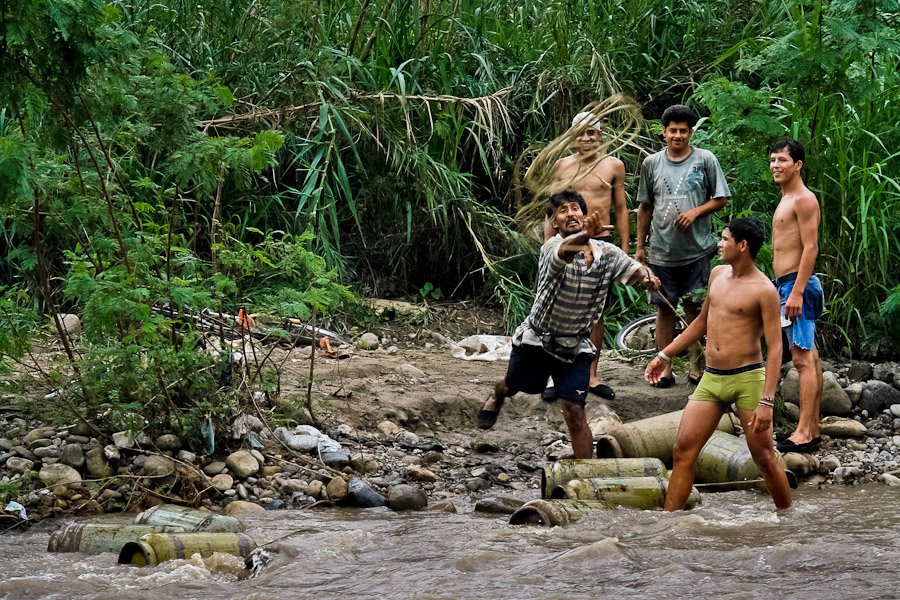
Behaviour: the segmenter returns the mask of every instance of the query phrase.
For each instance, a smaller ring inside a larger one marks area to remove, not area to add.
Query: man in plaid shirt
[[[569,430],[575,458],[589,458],[592,454],[592,438],[585,414],[585,401],[590,381],[590,366],[596,350],[589,336],[592,327],[600,318],[610,286],[615,281],[627,284],[640,284],[651,290],[659,289],[659,281],[648,268],[635,261],[615,245],[594,239],[605,231],[596,212],[586,217],[586,205],[580,194],[570,189],[552,194],[548,200],[547,215],[557,235],[545,242],[541,249],[537,295],[529,315],[513,335],[513,348],[506,377],[496,382],[494,390],[478,415],[478,426],[489,430],[496,421],[505,398],[518,392],[539,393],[544,389],[548,376],[552,376]]]

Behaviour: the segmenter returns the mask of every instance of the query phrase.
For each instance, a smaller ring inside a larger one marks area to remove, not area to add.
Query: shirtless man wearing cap
[[[611,213],[614,205],[615,215],[615,228],[618,232],[619,246],[625,253],[629,252],[630,231],[624,186],[625,174],[624,162],[612,156],[601,156],[598,152],[602,136],[601,124],[596,116],[589,112],[580,112],[573,118],[572,129],[577,152],[558,160],[554,167],[554,179],[561,189],[571,189],[580,193],[587,206],[587,214],[598,214],[603,234],[595,239],[613,244]],[[614,393],[610,387],[602,383],[597,371],[600,350],[604,335],[604,324],[601,316],[591,330],[590,338],[598,351],[591,366],[589,391],[606,399],[613,399]],[[550,240],[557,232],[549,219],[544,222],[544,241]],[[540,395],[545,401],[552,401],[556,399],[555,388],[549,387]]]

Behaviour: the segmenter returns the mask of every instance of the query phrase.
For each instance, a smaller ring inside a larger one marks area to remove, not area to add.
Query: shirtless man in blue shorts
[[[822,313],[824,306],[823,290],[814,270],[818,250],[817,233],[820,211],[816,196],[805,186],[801,176],[805,157],[804,147],[797,140],[782,138],[772,145],[770,157],[770,168],[775,182],[781,186],[782,197],[773,215],[773,267],[784,319],[782,323],[793,363],[798,372],[800,413],[798,427],[789,437],[778,442],[777,449],[782,452],[813,452],[820,442],[819,425],[823,379],[819,355],[815,345],[815,321]]]

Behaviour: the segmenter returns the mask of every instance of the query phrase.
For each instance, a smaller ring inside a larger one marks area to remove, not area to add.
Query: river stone
[[[457,513],[457,509],[453,502],[445,500],[436,503],[428,506],[426,510],[430,511],[434,511],[450,513],[455,514]]]
[[[409,465],[406,470],[406,479],[409,481],[414,481],[426,483],[430,483],[438,481],[439,477],[431,471],[418,465]]]
[[[346,481],[343,477],[333,477],[324,490],[329,500],[337,502],[342,500],[348,495],[348,485]]]
[[[787,470],[789,470],[799,477],[805,477],[810,474],[817,473],[819,469],[819,461],[814,455],[805,453],[788,452],[782,456]]]
[[[0,438],[0,451],[4,451],[7,452],[13,449],[13,443],[9,440],[5,438]]]
[[[350,465],[350,456],[348,452],[343,450],[336,450],[338,451],[324,452],[321,453],[321,458],[325,465],[338,470]]]
[[[791,368],[786,373],[781,384],[781,395],[784,402],[788,402],[799,405],[799,376],[798,372],[795,368]]]
[[[386,506],[387,501],[384,496],[373,489],[365,482],[358,478],[354,478],[349,482],[347,495],[343,503],[346,505],[366,508]]]
[[[283,471],[283,467],[279,465],[267,465],[261,467],[260,476],[266,478],[271,477],[282,472]]]
[[[104,449],[97,447],[93,447],[88,450],[85,456],[86,467],[91,476],[98,478],[105,478],[111,476],[111,469],[104,454]]]
[[[109,444],[103,447],[103,454],[105,458],[109,461],[115,462],[121,460],[121,454],[119,448],[112,444]]]
[[[896,390],[890,385],[882,381],[872,380],[865,384],[861,395],[859,405],[863,410],[867,410],[870,415],[875,415],[894,404],[900,403],[900,390]]]
[[[44,465],[40,471],[39,478],[50,488],[54,488],[54,492],[58,493],[66,487],[70,485],[76,485],[80,486],[82,482],[82,478],[78,471],[67,465],[59,463],[55,464]]]
[[[368,332],[363,334],[357,344],[360,349],[377,349],[380,342],[378,336],[370,332]]]
[[[897,364],[888,362],[889,363],[881,363],[874,366],[873,371],[872,378],[889,384],[893,382],[893,377]]]
[[[396,372],[405,377],[416,379],[422,379],[426,378],[426,374],[423,371],[412,365],[407,363],[397,367]]]
[[[886,473],[882,475],[882,480],[885,484],[889,486],[894,487],[900,486],[900,478],[890,474]]]
[[[89,438],[95,434],[93,427],[88,423],[84,421],[77,421],[70,431],[70,435],[84,436]]]
[[[90,437],[86,436],[71,434],[65,438],[67,442],[73,444],[86,444],[90,443],[91,439]]]
[[[305,494],[317,500],[321,498],[325,489],[325,487],[322,481],[317,480],[313,479],[315,480],[310,481],[305,490]]]
[[[389,420],[384,420],[377,425],[377,429],[386,437],[391,437],[395,435],[400,429],[398,425],[393,422]]]
[[[502,497],[486,498],[477,501],[474,508],[474,512],[490,514],[512,514],[522,506],[524,502],[515,499]]]
[[[227,466],[224,461],[214,461],[201,468],[206,475],[213,476],[218,474],[225,470]]]
[[[33,450],[40,448],[52,446],[52,439],[46,438],[42,438],[36,439],[27,444],[28,447]]]
[[[177,435],[171,434],[165,434],[156,438],[154,443],[157,448],[162,451],[178,451],[181,447],[181,442]]]
[[[15,454],[11,452],[5,452],[1,454],[0,455],[0,467],[3,467],[9,459],[15,457]]]
[[[800,410],[798,405],[791,402],[784,402],[784,406],[786,417],[793,422],[798,422],[799,418]]]
[[[306,493],[309,488],[309,484],[301,480],[293,479],[289,479],[285,480],[280,480],[279,489],[283,495],[290,496],[297,492]]]
[[[867,428],[861,423],[852,419],[837,417],[825,417],[820,423],[820,433],[827,436],[844,438],[849,437],[865,437],[868,433]]]
[[[251,453],[245,450],[240,450],[231,454],[227,457],[225,463],[230,470],[237,478],[245,479],[255,474],[259,471],[259,462]]]
[[[833,471],[841,466],[839,459],[833,455],[828,455],[820,459],[819,464],[819,474],[826,475]]]
[[[143,466],[143,475],[151,477],[165,477],[175,473],[175,464],[172,459],[164,456],[156,455],[150,455],[146,457]]]
[[[34,454],[39,458],[43,459],[52,458],[57,458],[59,453],[59,447],[51,445],[48,446],[38,447],[33,450]]]
[[[873,368],[871,364],[866,362],[855,362],[849,367],[847,375],[849,379],[858,382],[868,381],[873,375]]]
[[[900,372],[898,372],[894,374],[892,384],[894,388],[900,390]]]
[[[30,446],[36,441],[45,437],[43,428],[38,428],[30,431],[26,436],[24,442],[26,445]]]
[[[846,416],[852,414],[852,402],[845,390],[841,387],[833,373],[828,373],[823,378],[823,388],[820,409],[821,415],[829,415]]]
[[[113,442],[116,447],[122,449],[126,449],[134,447],[134,438],[130,432],[126,431],[121,431],[112,434]]]
[[[186,450],[179,450],[176,455],[176,458],[181,461],[187,463],[193,463],[196,461],[197,455],[193,452]]]
[[[260,505],[250,502],[240,500],[236,500],[229,503],[223,509],[222,514],[229,516],[234,516],[243,514],[265,512],[265,509]]]
[[[351,459],[350,464],[354,471],[361,474],[373,474],[381,471],[381,466],[379,462],[370,456],[363,455]]]
[[[238,483],[236,487],[237,494],[241,499],[246,500],[250,497],[246,486],[242,483]]]
[[[847,394],[851,402],[854,406],[858,405],[864,386],[864,384],[857,382],[855,382],[844,388],[845,393]]]
[[[31,460],[15,456],[10,458],[6,462],[6,469],[12,474],[23,474],[33,469],[35,463]]]
[[[24,446],[14,446],[12,450],[19,456],[31,460],[37,460],[37,456],[29,449]]]
[[[863,474],[862,470],[858,467],[850,467],[842,466],[834,470],[833,475],[835,483],[850,483],[855,479],[859,477]]]
[[[83,501],[77,501],[73,503],[72,511],[79,516],[96,516],[103,515],[105,512],[104,508],[97,502],[93,500],[85,500]]]
[[[69,336],[79,335],[82,330],[80,319],[77,315],[68,313],[58,313],[57,316],[59,320],[59,323],[65,333]],[[51,317],[51,328],[54,333],[58,334],[55,323]]]
[[[421,510],[427,507],[427,497],[424,491],[414,486],[403,484],[392,486],[388,496],[388,506],[395,511],[412,510]]]

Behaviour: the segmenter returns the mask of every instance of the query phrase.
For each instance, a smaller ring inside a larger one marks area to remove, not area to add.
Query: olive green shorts
[[[728,405],[735,403],[739,409],[754,411],[763,395],[765,379],[765,367],[760,367],[733,374],[717,374],[707,371],[703,375],[697,387],[689,398],[690,400],[718,402]]]

